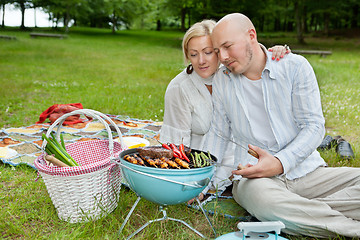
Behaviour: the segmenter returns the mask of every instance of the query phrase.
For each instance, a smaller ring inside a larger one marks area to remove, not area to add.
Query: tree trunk
[[[260,21],[259,28],[260,32],[264,32],[264,28],[265,16],[263,15],[260,16]]]
[[[4,22],[5,14],[5,2],[2,6],[3,13],[2,14],[2,28],[6,27],[5,26]]]
[[[159,18],[156,23],[156,31],[161,31],[162,27],[161,25],[161,21]]]
[[[68,24],[69,26],[70,16],[70,5],[67,5],[66,14],[64,22],[65,28],[65,33],[68,33],[69,29],[69,28]]]
[[[291,18],[289,18],[289,13],[286,11],[284,18],[283,24],[282,27],[282,31],[286,31],[284,32],[288,31],[288,25]],[[285,4],[285,8],[288,9],[289,5],[289,1],[286,1]]]
[[[301,19],[302,11],[302,2],[300,1],[296,1],[295,3],[295,7],[296,25],[297,37],[298,43],[303,44],[305,43],[303,33],[303,28],[302,23],[303,23]]]
[[[20,3],[21,13],[22,15],[21,24],[20,28],[23,29],[25,29],[24,21],[25,11],[25,4],[22,0]]]
[[[303,30],[305,33],[308,33],[308,28],[307,23],[306,19],[307,21],[307,6],[304,6],[302,16],[302,20],[301,18],[302,22]]]
[[[276,17],[274,21],[274,31],[279,31],[280,29],[280,19]]]
[[[353,12],[351,19],[351,28],[356,28],[358,27],[358,23],[357,21],[359,13],[359,5],[356,5],[352,8]]]
[[[56,16],[55,20],[56,19],[54,28],[57,29],[58,27],[58,25],[60,17],[59,12],[58,14],[57,12]]]
[[[188,15],[188,30],[191,26],[191,15],[189,10]]]
[[[310,31],[314,31],[315,27],[315,18],[314,14],[311,14],[310,19],[309,28],[312,30]]]
[[[144,29],[145,24],[143,14],[141,16],[141,21],[140,28],[143,29]]]
[[[50,22],[51,20],[51,27],[54,28],[54,19],[51,14],[52,13],[48,13],[49,17],[48,18]]]
[[[281,30],[286,32],[287,28],[288,19],[287,14],[284,18],[284,19]]]
[[[112,33],[115,34],[116,22],[116,18],[115,9],[113,10],[112,21]]]
[[[324,15],[324,32],[327,37],[329,33],[329,26],[330,18],[330,14],[327,12],[325,12]]]
[[[181,31],[185,31],[185,22],[186,12],[186,8],[182,8],[181,11]]]
[[[34,27],[37,28],[36,19],[36,7],[34,7]]]

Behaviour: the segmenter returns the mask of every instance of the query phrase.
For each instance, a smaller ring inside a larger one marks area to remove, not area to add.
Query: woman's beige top
[[[192,74],[187,74],[185,69],[173,79],[168,86],[165,95],[165,107],[163,123],[160,134],[160,142],[169,142],[177,144],[183,143],[185,145],[195,149],[202,147],[203,138],[204,134],[208,132],[210,126],[212,113],[212,104],[211,95],[205,85],[203,80],[194,70]]]

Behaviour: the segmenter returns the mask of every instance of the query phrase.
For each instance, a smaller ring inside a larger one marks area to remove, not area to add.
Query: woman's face
[[[191,38],[188,44],[188,50],[187,55],[196,73],[203,78],[207,78],[214,74],[218,68],[218,60],[217,55],[214,51],[210,36],[203,36]]]

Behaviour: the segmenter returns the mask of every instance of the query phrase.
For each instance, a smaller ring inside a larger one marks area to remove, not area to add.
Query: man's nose
[[[227,52],[228,51],[223,50],[219,50],[218,55],[218,57],[221,63],[222,61],[222,63],[225,62],[229,57],[229,56]]]

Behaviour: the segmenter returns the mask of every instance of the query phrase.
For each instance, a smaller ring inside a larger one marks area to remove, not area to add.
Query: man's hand
[[[249,143],[249,148],[253,150],[259,154],[259,159],[257,164],[255,165],[248,165],[244,168],[240,170],[236,170],[232,171],[232,174],[241,175],[245,178],[253,178],[272,177],[276,175],[284,173],[283,172],[283,168],[281,163],[280,160],[275,157],[266,151],[256,146],[250,145]]]

